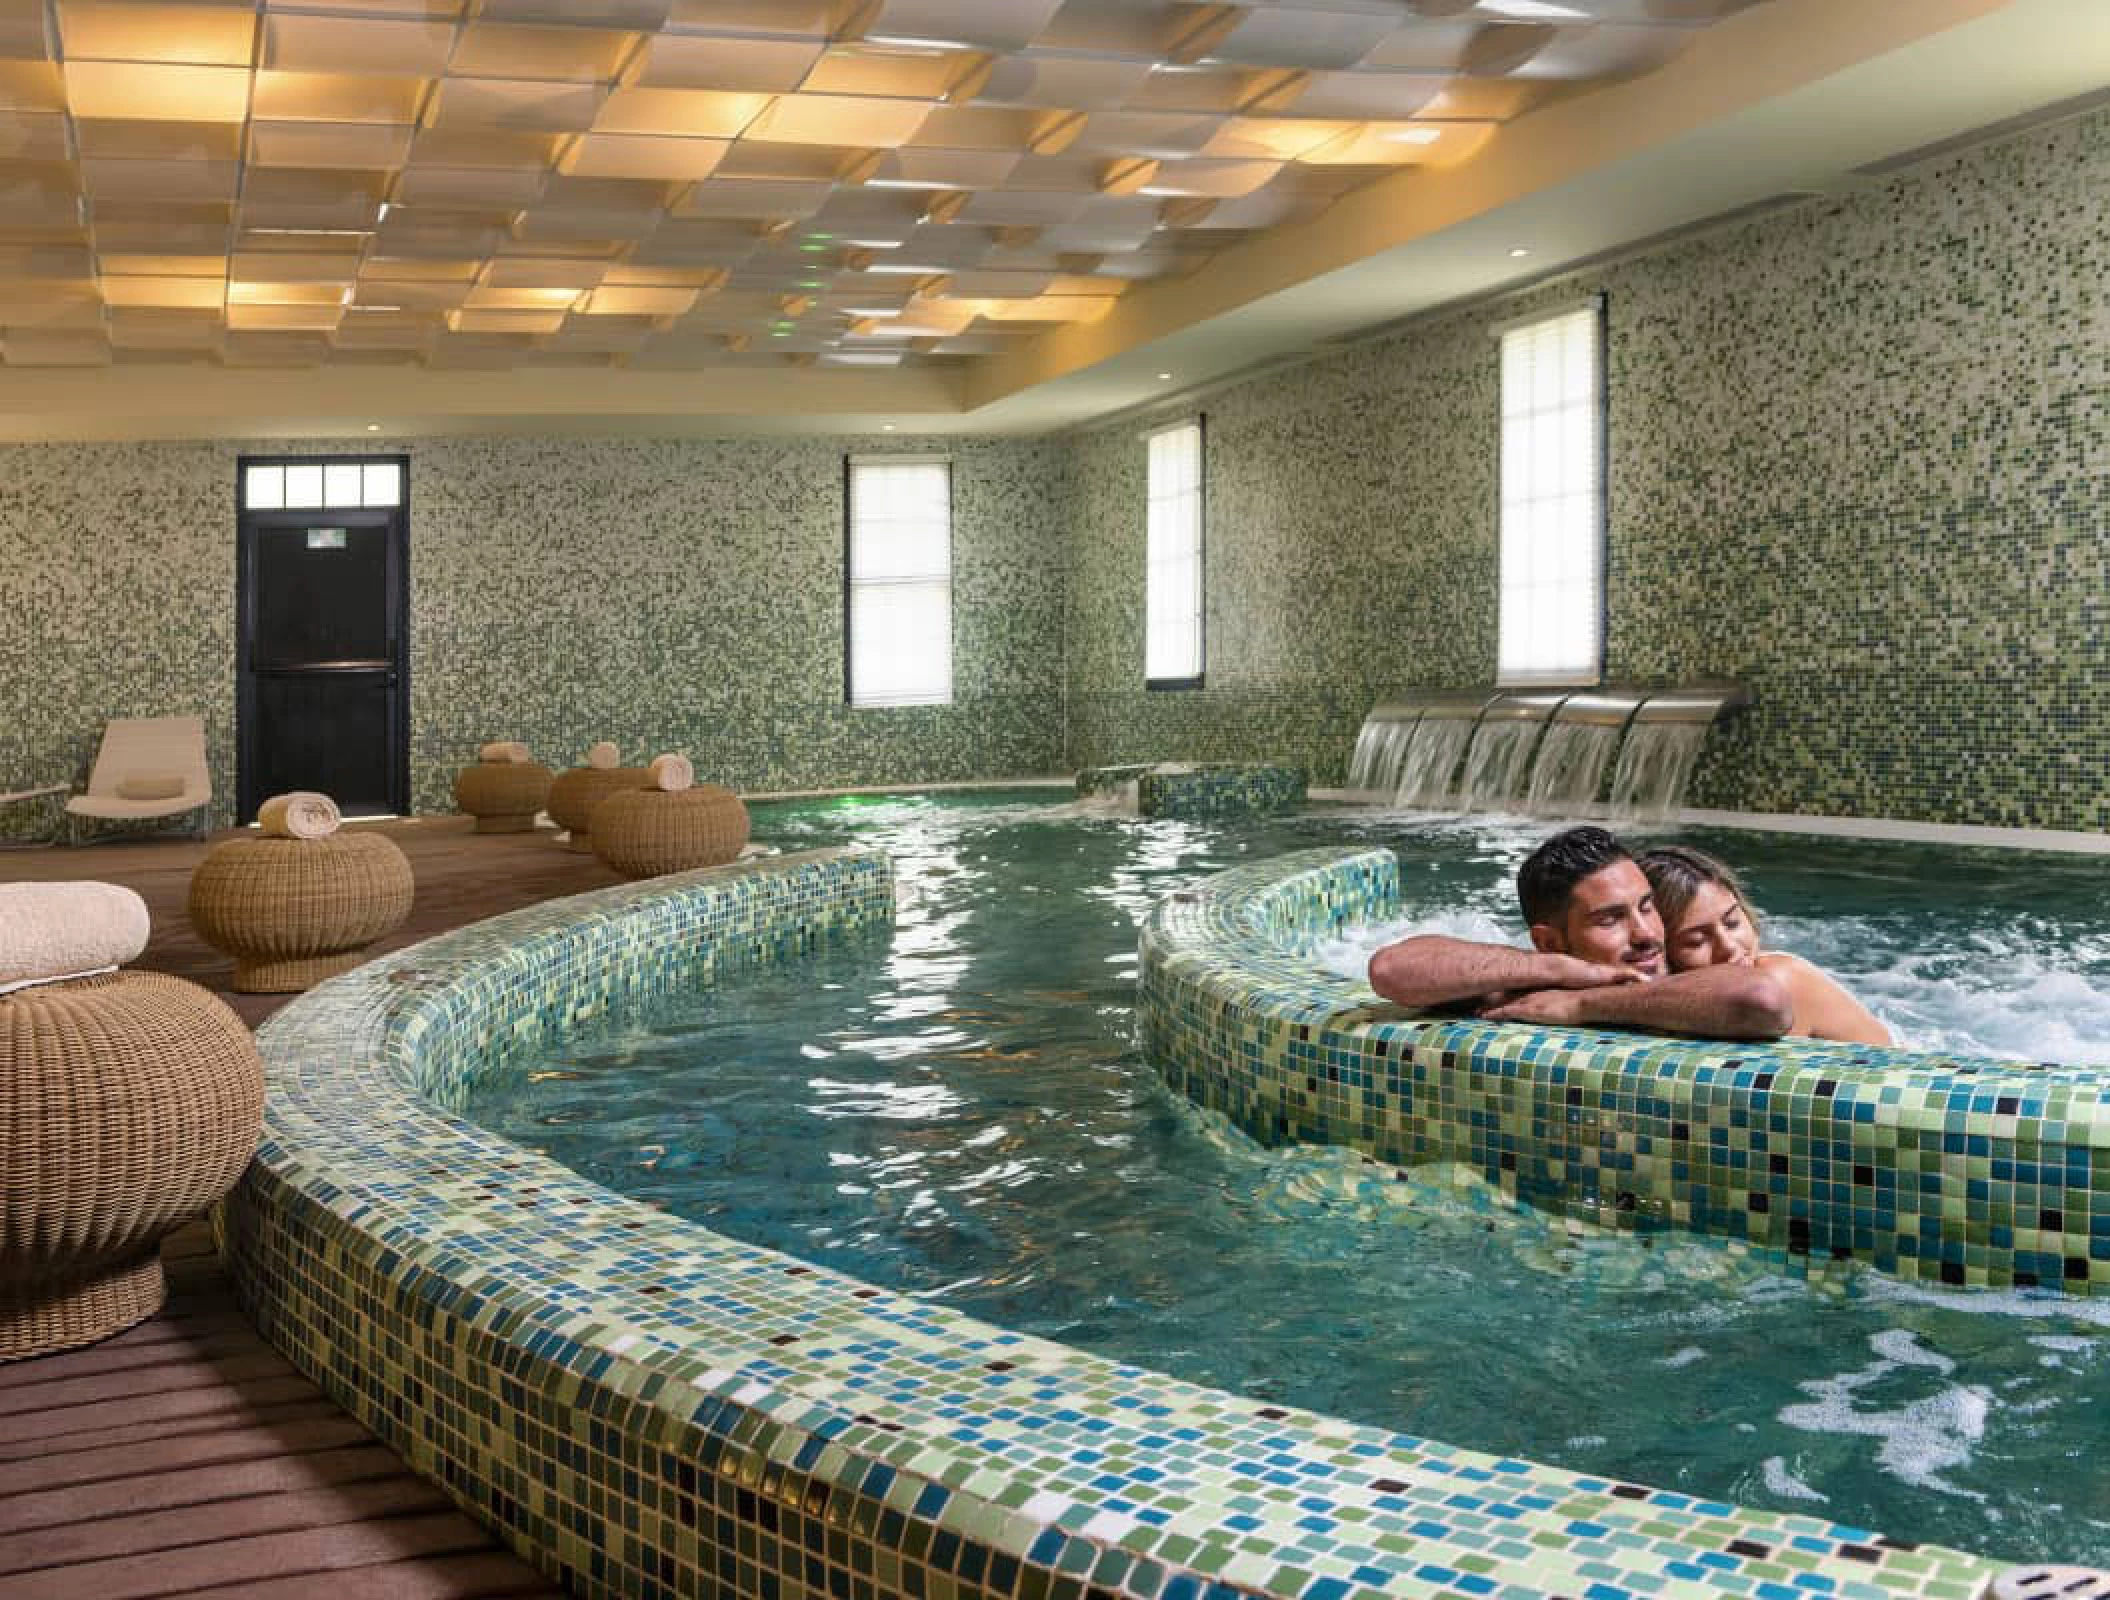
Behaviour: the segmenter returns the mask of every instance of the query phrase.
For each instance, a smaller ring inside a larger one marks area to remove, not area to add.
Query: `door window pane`
[[[360,503],[368,507],[393,507],[401,504],[401,478],[400,463],[393,461],[364,463],[363,468],[363,488]]]

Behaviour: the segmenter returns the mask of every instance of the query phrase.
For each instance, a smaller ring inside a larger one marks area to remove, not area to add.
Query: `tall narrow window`
[[[1596,683],[1601,676],[1603,639],[1604,409],[1600,302],[1506,330],[1501,334],[1500,573],[1498,680],[1503,685]]]
[[[1203,675],[1203,433],[1199,419],[1153,432],[1148,439],[1146,615],[1146,682],[1155,687],[1199,685]]]
[[[847,695],[852,707],[877,707],[951,703],[952,682],[950,464],[943,458],[851,458],[848,467]]]

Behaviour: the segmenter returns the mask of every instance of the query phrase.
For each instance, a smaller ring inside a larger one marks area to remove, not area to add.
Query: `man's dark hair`
[[[1541,843],[1520,867],[1517,880],[1518,900],[1527,925],[1558,923],[1565,914],[1576,883],[1620,861],[1633,859],[1631,853],[1607,830],[1594,826],[1577,826],[1553,835]]]

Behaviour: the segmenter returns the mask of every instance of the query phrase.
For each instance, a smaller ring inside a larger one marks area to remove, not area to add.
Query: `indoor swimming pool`
[[[2085,1465],[2101,1434],[2109,1304],[2010,1292],[1951,1294],[1829,1261],[1793,1271],[1712,1240],[1611,1233],[1517,1204],[1456,1164],[1397,1171],[1337,1148],[1263,1146],[1169,1090],[1135,1045],[1137,927],[1160,898],[1229,868],[1320,845],[1386,845],[1401,859],[1402,919],[1329,944],[1314,960],[1352,974],[1378,940],[1414,928],[1513,940],[1513,871],[1544,825],[1317,810],[1268,820],[1136,822],[1032,791],[782,802],[754,806],[754,836],[792,852],[845,843],[886,851],[895,867],[897,918],[795,962],[743,971],[580,1034],[479,1085],[470,1116],[595,1181],[708,1228],[1020,1331],[1249,1397],[1491,1452],[2015,1558],[2110,1561],[2110,1492]],[[2110,1059],[2110,864],[2084,859],[1750,835],[1687,835],[1745,870],[1773,947],[1797,951],[1837,974],[1911,1046],[1955,1054],[2080,1063]]]

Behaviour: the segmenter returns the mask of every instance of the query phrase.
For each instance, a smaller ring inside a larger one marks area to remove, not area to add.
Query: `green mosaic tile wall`
[[[1142,419],[1078,436],[1066,604],[1071,762],[1288,759],[1311,764],[1315,783],[1341,781],[1360,718],[1387,689],[1491,682],[1495,662],[1496,324],[1600,290],[1608,300],[1610,426],[1609,677],[1659,683],[1728,676],[1750,684],[1758,705],[1716,734],[1695,778],[1692,801],[1717,807],[2103,830],[2110,820],[2110,650],[2103,624],[2110,569],[2110,341],[2103,338],[2100,285],[2110,277],[2110,115],[2097,113],[1934,162],[1878,187],[1767,216],[1502,300],[1421,321],[1396,336],[1208,395],[1208,687],[1196,693],[1142,690]]]
[[[486,737],[522,738],[553,768],[570,764],[597,738],[615,738],[633,760],[670,748],[690,751],[700,774],[745,790],[962,779],[1060,770],[1061,572],[1057,533],[1067,447],[1049,441],[945,441],[955,476],[955,704],[854,713],[842,704],[842,454],[850,440],[638,441],[436,439],[411,445],[412,801],[419,811],[452,811],[451,776]],[[219,822],[231,821],[235,786],[235,460],[246,447],[231,443],[21,446],[0,456],[0,790],[84,778],[106,717],[200,711],[207,717]],[[373,452],[367,439],[291,451]]]

